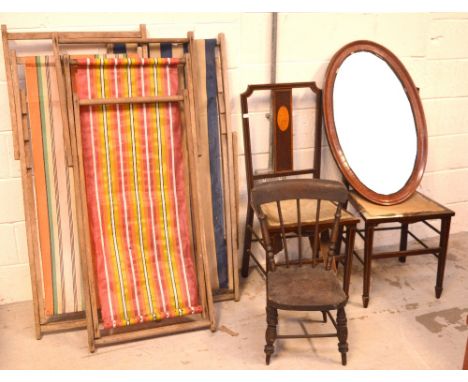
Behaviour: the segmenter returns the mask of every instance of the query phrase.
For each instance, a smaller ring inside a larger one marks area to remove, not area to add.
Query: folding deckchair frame
[[[60,46],[95,46],[110,45],[118,43],[135,43],[142,47],[146,44],[157,43],[189,43],[189,51],[192,51],[193,32],[188,32],[188,38],[147,38],[146,25],[140,25],[139,31],[117,32],[7,32],[6,26],[2,25],[2,36],[10,102],[15,159],[20,159],[28,246],[28,250],[33,296],[36,338],[40,339],[43,333],[47,332],[89,327],[88,317],[83,318],[83,312],[69,313],[50,317],[46,319],[43,308],[44,304],[42,292],[41,274],[37,224],[35,220],[35,208],[32,161],[29,142],[30,136],[28,129],[26,99],[19,87],[17,71],[17,64],[22,62],[21,58],[16,58],[15,52],[9,50],[9,41],[22,40],[52,40],[58,78],[67,165],[73,167],[73,148],[71,143],[76,137],[74,129],[73,99],[65,102],[66,87],[60,51]],[[219,55],[216,60],[218,83],[218,101],[219,109],[224,198],[228,247],[228,265],[234,288],[214,295],[215,301],[239,299],[238,272],[238,213],[239,207],[237,149],[237,134],[231,130],[230,110],[225,42],[224,35],[220,34],[218,38]],[[90,306],[94,306],[97,299],[94,286],[90,290]],[[193,97],[189,97],[192,112],[190,119],[192,126],[195,126]],[[162,334],[175,331],[165,326],[157,331]],[[210,315],[210,327],[214,329],[214,319]],[[142,53],[144,57],[148,56],[149,49],[143,49]],[[97,310],[93,314],[93,322],[97,322]],[[84,288],[89,281],[83,276]],[[90,342],[90,349],[94,349],[94,343]],[[101,338],[101,343],[111,342]],[[100,335],[95,328],[96,339]],[[214,229],[211,227],[202,227],[202,229]],[[191,70],[190,59],[187,66]],[[202,156],[201,151],[196,156]],[[120,336],[114,340],[119,341]]]
[[[190,109],[193,104],[193,87],[190,69],[191,65],[190,55],[186,54],[181,63],[184,68],[186,87],[181,89],[184,93],[173,96],[131,97],[130,98],[110,99],[80,100],[75,94],[71,94],[70,66],[74,63],[68,56],[64,56],[65,76],[68,91],[67,99],[73,102],[73,110],[69,109],[69,115],[74,114],[74,120],[72,148],[77,179],[81,189],[76,193],[78,213],[82,228],[79,232],[80,242],[84,244],[81,251],[83,268],[86,272],[84,283],[85,293],[87,297],[86,312],[88,335],[88,344],[90,352],[95,352],[95,345],[103,345],[176,333],[209,328],[214,332],[215,326],[213,300],[210,288],[210,276],[208,272],[208,259],[204,239],[204,229],[202,217],[203,213],[199,195],[200,187],[196,162],[198,156],[196,126],[194,122],[194,114]],[[179,102],[181,107],[182,122],[184,129],[185,143],[188,153],[190,193],[190,202],[192,214],[192,223],[195,245],[195,261],[198,279],[199,294],[203,310],[201,314],[133,325],[126,327],[114,329],[101,329],[99,324],[97,299],[95,293],[96,285],[91,248],[91,239],[89,233],[89,220],[87,210],[88,203],[86,194],[82,150],[80,115],[80,106],[89,105],[151,103],[159,103],[170,102]]]
[[[8,32],[6,25],[1,25],[3,47],[12,130],[14,153],[14,158],[20,161],[20,168],[23,191],[23,200],[25,215],[25,222],[33,302],[35,335],[37,339],[41,338],[43,333],[80,328],[86,327],[86,320],[83,312],[68,313],[46,317],[44,311],[44,297],[42,293],[42,275],[40,261],[38,230],[36,219],[36,206],[34,192],[32,154],[30,144],[30,132],[28,126],[26,97],[25,92],[20,89],[18,75],[18,65],[23,63],[21,57],[17,57],[15,50],[10,50],[9,41],[26,41],[51,40],[56,64],[56,69],[59,80],[59,88],[66,159],[68,167],[73,166],[70,143],[70,131],[66,115],[65,92],[62,72],[60,56],[60,46],[64,44],[74,46],[84,39],[93,39],[92,43],[102,45],[116,41],[139,40],[146,39],[146,26],[142,24],[138,31],[75,32]]]
[[[217,88],[217,98],[219,117],[220,140],[222,173],[223,195],[227,250],[228,272],[229,284],[233,288],[225,289],[213,290],[213,297],[215,302],[230,300],[239,301],[239,277],[238,254],[238,222],[239,200],[237,149],[237,136],[236,132],[232,132],[231,121],[231,116],[228,80],[228,74],[226,44],[224,33],[219,33],[217,40],[216,68]],[[201,155],[209,156],[208,151],[208,147],[200,147],[199,151]],[[205,230],[214,236],[213,230],[213,226],[206,225]],[[201,107],[197,103],[196,97],[194,108],[199,111]],[[198,74],[192,67],[194,80]],[[193,39],[193,34],[189,34],[189,38]],[[194,57],[193,49],[189,52]],[[193,47],[193,42],[188,46]],[[204,159],[209,162],[209,157]]]

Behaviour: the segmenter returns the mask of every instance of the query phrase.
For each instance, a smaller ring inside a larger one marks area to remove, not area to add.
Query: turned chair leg
[[[342,361],[342,365],[347,365],[347,356],[348,346],[347,339],[348,333],[347,324],[347,320],[344,308],[339,308],[337,311],[337,333],[339,341],[338,348],[341,354]]]
[[[271,356],[274,352],[274,343],[276,339],[277,333],[278,316],[277,309],[268,306],[266,307],[267,319],[267,327],[265,335],[266,343],[264,350],[266,357],[266,364],[269,365]]]

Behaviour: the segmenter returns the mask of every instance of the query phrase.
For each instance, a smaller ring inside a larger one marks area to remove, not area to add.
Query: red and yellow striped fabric
[[[198,294],[196,272],[192,253],[189,204],[187,197],[188,180],[184,160],[181,123],[178,103],[165,103],[95,106],[82,106],[80,112],[82,129],[83,157],[90,226],[103,322],[106,328],[128,325],[202,312]],[[178,91],[178,59],[89,58],[78,61],[74,75],[75,88],[80,99],[111,98],[143,96],[176,95]]]

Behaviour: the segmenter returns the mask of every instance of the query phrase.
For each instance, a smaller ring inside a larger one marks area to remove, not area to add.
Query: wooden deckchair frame
[[[38,231],[36,219],[36,205],[34,193],[32,154],[30,147],[30,132],[28,128],[28,113],[25,92],[20,89],[17,67],[24,62],[21,57],[16,57],[16,50],[10,50],[9,41],[24,41],[51,40],[59,85],[62,120],[64,128],[64,144],[68,167],[73,165],[70,134],[74,133],[69,128],[70,119],[69,108],[66,103],[63,73],[61,66],[60,53],[61,40],[68,41],[66,45],[76,45],[73,41],[82,39],[93,38],[96,44],[105,46],[111,38],[121,41],[146,39],[146,26],[142,23],[137,31],[74,32],[8,32],[5,24],[1,26],[4,57],[8,91],[14,150],[14,158],[20,161],[20,167],[23,190],[23,201],[25,213],[25,222],[33,302],[35,337],[41,340],[43,333],[82,328],[86,327],[86,320],[84,312],[68,313],[46,317],[44,311],[44,297],[42,291],[42,274],[41,270]]]
[[[84,317],[84,312],[69,313],[45,317],[37,222],[35,218],[35,205],[32,160],[29,143],[30,133],[28,129],[26,97],[20,89],[17,72],[17,65],[25,63],[22,57],[16,57],[16,52],[9,49],[9,41],[40,40],[51,40],[56,64],[56,73],[59,80],[59,90],[64,137],[65,152],[68,166],[75,167],[78,159],[76,140],[74,102],[73,97],[70,93],[69,57],[60,53],[60,47],[81,46],[103,46],[108,48],[114,44],[136,44],[142,48],[140,54],[144,57],[148,57],[150,43],[189,43],[190,52],[194,34],[190,31],[186,38],[148,38],[145,25],[141,24],[138,31],[74,32],[8,32],[6,26],[2,24],[2,36],[10,107],[15,159],[20,160],[22,182],[31,280],[33,296],[35,328],[36,338],[40,339],[43,333],[88,327],[93,328],[94,336],[90,341],[90,350],[94,350],[94,338],[97,344],[121,341],[125,335],[121,334],[99,338],[98,319],[97,311],[90,308],[97,306],[96,288],[86,271],[88,263],[82,264],[83,288],[89,288],[89,293],[85,294],[86,304],[86,312],[92,312]],[[223,182],[227,236],[230,240],[228,258],[230,275],[233,281],[233,290],[214,296],[216,301],[239,299],[238,254],[238,213],[239,209],[237,147],[237,134],[231,131],[230,106],[228,88],[226,52],[224,34],[219,34],[218,39],[219,56],[216,61],[218,74],[218,99],[220,118]],[[187,80],[188,102],[191,109],[188,132],[196,137],[196,126],[191,64],[190,56],[188,56],[185,74]],[[179,331],[190,330],[201,324],[181,322],[181,330],[158,324],[149,329],[143,336],[151,336]],[[214,323],[211,293],[207,299],[210,328],[214,330]],[[83,224],[78,224],[80,240],[80,249],[86,242],[87,230],[83,230]],[[195,224],[196,236],[202,238],[205,230],[214,228]],[[80,176],[74,168],[75,186],[79,187]],[[208,268],[205,261],[203,275],[205,280],[209,279]],[[192,150],[197,157],[202,155],[196,144]],[[78,216],[78,220],[82,223],[88,216]],[[134,333],[132,338],[137,338],[143,335]],[[208,256],[203,242],[204,257]],[[83,209],[77,208],[77,214],[81,213]],[[196,188],[200,193],[200,185]]]
[[[216,58],[218,85],[218,100],[220,119],[221,153],[222,153],[224,202],[225,207],[227,235],[229,268],[233,282],[233,290],[229,293],[219,294],[215,297],[216,301],[221,301],[231,299],[238,301],[240,297],[239,286],[238,243],[238,211],[239,195],[238,178],[237,147],[234,142],[237,142],[237,136],[233,134],[231,124],[230,96],[229,93],[227,66],[227,57],[225,37],[222,32],[217,39],[219,54]]]
[[[226,46],[224,34],[220,33],[217,39],[217,49],[215,57],[216,65],[217,91],[217,98],[219,117],[222,181],[225,223],[225,235],[227,251],[227,262],[229,283],[230,287],[226,289],[213,289],[213,297],[215,302],[230,300],[239,301],[239,286],[238,247],[238,208],[239,198],[237,154],[237,136],[232,132],[231,125],[230,99],[228,89],[227,62]],[[209,148],[204,146],[199,148],[200,156],[199,161],[207,166],[209,162]],[[212,220],[208,218],[204,220],[206,230],[210,237],[214,237],[214,226],[208,222]],[[191,56],[195,57],[193,46],[194,34],[188,34],[191,41],[190,50]],[[201,107],[195,98],[193,109],[202,112]],[[194,80],[199,74],[192,66],[192,71]],[[212,253],[210,257],[216,257],[216,253]],[[198,144],[202,145],[199,139]]]
[[[181,94],[172,97],[162,96],[118,98],[120,99],[86,100],[80,100],[75,94],[71,94],[72,87],[70,75],[70,66],[74,64],[66,55],[64,59],[66,88],[68,89],[67,100],[73,99],[74,128],[74,141],[72,142],[74,158],[74,165],[80,187],[80,191],[76,193],[81,229],[79,230],[80,240],[83,244],[81,252],[82,268],[87,271],[84,280],[84,285],[86,300],[86,314],[89,352],[94,352],[97,345],[104,345],[189,331],[210,328],[213,332],[216,328],[215,323],[212,294],[210,288],[210,276],[208,272],[208,259],[205,245],[202,207],[199,201],[200,197],[200,187],[196,162],[198,156],[196,127],[193,119],[194,114],[190,109],[193,104],[193,87],[190,68],[190,55],[186,54],[180,65],[184,67],[186,86],[181,82]],[[137,324],[112,330],[100,328],[98,316],[98,308],[96,292],[96,284],[91,247],[91,240],[89,232],[89,219],[87,211],[87,201],[82,150],[80,114],[80,107],[85,105],[114,104],[126,104],[162,102],[173,102],[178,101],[181,106],[182,123],[185,130],[184,138],[188,153],[189,176],[193,234],[195,243],[194,254],[197,273],[198,290],[202,307],[202,313],[195,315],[141,324]]]

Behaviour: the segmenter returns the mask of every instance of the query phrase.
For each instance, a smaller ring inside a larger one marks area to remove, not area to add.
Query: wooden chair
[[[343,365],[347,362],[346,354],[348,350],[347,337],[347,323],[345,311],[351,268],[354,236],[357,219],[349,227],[350,244],[342,257],[336,255],[335,248],[339,231],[342,208],[348,197],[347,189],[340,182],[318,179],[290,179],[259,184],[252,189],[251,198],[252,206],[260,222],[262,237],[260,242],[267,254],[266,291],[266,301],[267,323],[265,352],[267,366],[274,351],[275,339],[333,337],[337,336]],[[278,309],[294,311],[322,311],[324,323],[329,317],[336,330],[333,334],[279,335],[277,331],[278,319]],[[312,253],[310,259],[304,257],[302,241],[302,237],[313,237]],[[340,283],[334,271],[338,260],[343,260],[344,266],[343,284]],[[297,238],[297,260],[292,260],[288,245],[288,240]],[[278,262],[274,256],[283,248],[285,262]],[[324,242],[321,232],[331,229],[328,242]],[[336,322],[331,314],[330,310],[337,310]],[[295,205],[294,212],[290,207],[291,201]],[[281,248],[276,244],[281,241]]]
[[[356,231],[364,242],[364,259],[358,258],[364,266],[363,289],[362,301],[364,307],[368,307],[370,291],[371,261],[375,259],[398,257],[400,262],[405,262],[407,256],[434,254],[438,259],[435,292],[436,298],[440,298],[442,292],[451,218],[456,213],[418,192],[402,203],[386,206],[373,203],[351,190],[349,198],[350,203],[355,207],[364,223],[364,229]],[[386,252],[374,253],[374,233],[381,230],[400,230],[400,237],[399,250]],[[414,233],[409,230],[409,225],[420,222],[424,224],[439,235],[439,243],[435,246],[429,246]],[[407,249],[408,236],[412,236],[423,248]],[[436,228],[429,220],[440,221],[440,229]],[[377,227],[385,223],[397,223],[393,226]]]
[[[298,82],[296,83],[261,84],[249,85],[245,92],[241,94],[241,104],[243,120],[243,133],[245,157],[247,191],[248,199],[244,238],[244,246],[241,272],[243,277],[247,277],[249,273],[249,265],[251,257],[256,264],[260,272],[265,275],[266,271],[251,250],[252,243],[259,240],[253,228],[254,213],[250,201],[251,190],[257,184],[277,178],[284,179],[290,177],[296,177],[300,175],[310,175],[314,178],[320,178],[321,158],[322,124],[322,91],[317,86],[315,82]],[[255,91],[264,91],[271,90],[271,101],[273,128],[273,136],[271,150],[273,159],[272,167],[268,172],[256,173],[253,167],[248,99]],[[313,167],[304,169],[295,169],[293,158],[293,124],[292,95],[293,89],[310,89],[315,96],[315,119]],[[342,228],[354,224],[355,218],[350,213],[343,211],[342,218]],[[340,237],[347,243],[351,240],[345,231]],[[275,244],[281,246],[281,241]]]
[[[351,189],[350,202],[357,210],[364,222],[364,229],[357,231],[364,241],[364,272],[363,303],[366,308],[369,302],[371,263],[373,259],[397,257],[404,263],[407,256],[434,254],[438,259],[435,293],[437,299],[441,296],[451,218],[454,212],[417,191],[423,176],[428,154],[428,137],[423,105],[419,96],[419,91],[406,68],[396,55],[383,46],[371,41],[359,40],[345,45],[332,56],[325,75],[323,104],[325,128],[331,152],[342,174]],[[373,251],[375,230],[400,230],[399,250],[377,253]],[[437,233],[440,239],[438,245],[429,246],[407,228],[414,223],[422,223]],[[414,238],[423,248],[407,249],[408,236]],[[390,226],[380,227],[385,223],[395,223]],[[436,220],[436,226],[428,222]],[[440,220],[440,229],[436,228]]]

